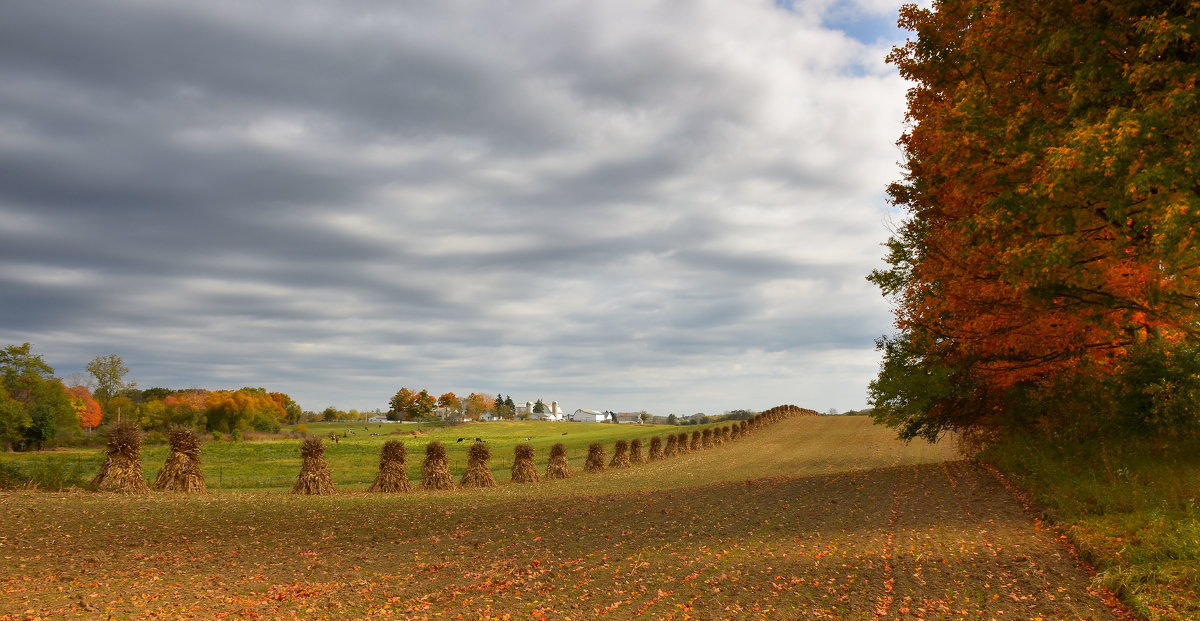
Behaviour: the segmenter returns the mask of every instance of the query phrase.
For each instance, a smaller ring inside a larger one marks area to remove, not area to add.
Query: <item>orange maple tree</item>
[[[1200,2],[1169,3],[1138,1],[1115,3],[1052,1],[1031,4],[964,0],[937,2],[932,9],[904,6],[899,24],[917,35],[888,57],[914,85],[908,93],[908,130],[898,142],[906,154],[907,177],[888,188],[893,203],[908,214],[888,244],[887,267],[869,277],[896,303],[896,335],[880,339],[885,361],[871,390],[877,418],[901,428],[901,435],[935,437],[944,431],[1013,418],[1017,401],[1024,407],[1069,383],[1085,383],[1123,373],[1133,350],[1148,342],[1191,343],[1200,335],[1200,245],[1196,237],[1200,214],[1200,102],[1196,90]]]
[[[86,429],[94,429],[100,425],[102,414],[100,405],[93,397],[89,389],[84,386],[75,386],[67,389],[72,407],[77,414],[81,426]]]

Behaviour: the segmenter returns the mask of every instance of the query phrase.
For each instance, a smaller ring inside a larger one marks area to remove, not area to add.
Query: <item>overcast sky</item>
[[[0,15],[0,345],[29,343],[65,378],[98,355],[119,354],[141,387],[265,388],[288,393],[306,409],[383,409],[399,387],[560,401],[561,407],[685,414],[792,404],[823,410],[862,408],[879,361],[872,340],[890,329],[889,305],[864,278],[880,263],[891,217],[883,188],[897,176],[906,86],[882,58],[904,35],[894,27],[898,3],[879,1],[606,0],[602,2],[213,0],[173,3],[134,0],[6,1]]]

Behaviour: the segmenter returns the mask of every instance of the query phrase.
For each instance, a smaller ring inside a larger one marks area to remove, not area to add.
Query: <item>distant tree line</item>
[[[126,379],[129,370],[120,357],[114,354],[99,356],[86,366],[90,377],[75,377],[67,383],[56,377],[53,368],[28,344],[4,346],[0,356],[0,450],[27,450],[48,448],[70,442],[102,426],[121,419],[135,422],[145,430],[165,432],[174,424],[196,429],[238,435],[247,430],[278,432],[283,424],[294,424],[306,415],[289,395],[247,386],[237,390],[210,390],[194,388],[179,390],[158,387],[142,389]]]
[[[509,420],[516,418],[527,418],[534,413],[545,413],[548,408],[540,398],[533,406],[532,412],[517,412],[517,407],[511,396],[498,394],[494,397],[480,393],[473,393],[462,399],[452,392],[445,393],[435,399],[428,389],[414,390],[402,386],[390,400],[387,414],[388,420],[403,421],[431,420],[436,418],[433,413],[436,408],[447,408],[445,419],[451,422],[460,422],[466,420],[477,420],[489,413],[495,418]]]

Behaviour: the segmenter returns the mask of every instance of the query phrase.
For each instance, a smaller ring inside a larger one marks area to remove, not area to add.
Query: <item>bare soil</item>
[[[855,427],[856,446],[837,434],[860,422],[790,420],[721,447],[631,469],[534,485],[504,485],[496,489],[387,495],[356,493],[323,498],[244,493],[207,496],[13,492],[0,494],[0,619],[71,618],[447,618],[869,619],[1115,619],[1055,533],[1043,529],[989,472],[971,462],[953,461],[870,467],[910,459],[889,432]],[[754,479],[736,480],[742,466]],[[653,490],[656,478],[669,484]]]

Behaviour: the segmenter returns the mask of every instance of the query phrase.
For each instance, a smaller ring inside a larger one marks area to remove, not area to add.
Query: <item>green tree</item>
[[[4,347],[0,352],[0,434],[0,443],[7,451],[19,443],[42,448],[62,435],[78,432],[79,423],[66,388],[53,374],[53,369],[38,355],[33,353],[31,343]]]
[[[32,419],[28,411],[22,403],[11,397],[7,388],[0,388],[0,449],[7,451],[12,450],[24,437],[24,432],[32,423]]]
[[[30,444],[42,449],[59,437],[77,433],[80,429],[77,415],[71,404],[69,394],[65,388],[57,379],[52,378],[46,381],[41,381],[31,384],[31,392],[28,404],[31,422],[25,433],[26,438]]]
[[[542,399],[539,398],[535,403],[533,409],[533,413],[542,414],[546,413],[546,407]]]
[[[515,414],[515,405],[512,401],[511,396],[506,399],[502,394],[498,393],[494,401],[492,408],[493,415],[497,418],[501,419],[510,420],[514,418]]]
[[[670,413],[667,418],[667,424],[672,425],[678,425],[678,417],[674,413]]]
[[[112,400],[128,388],[134,387],[135,383],[126,383],[124,377],[129,374],[129,369],[125,364],[120,356],[113,354],[98,356],[86,365],[85,369],[94,377],[96,384],[93,396],[100,404],[107,417],[112,415]]]

